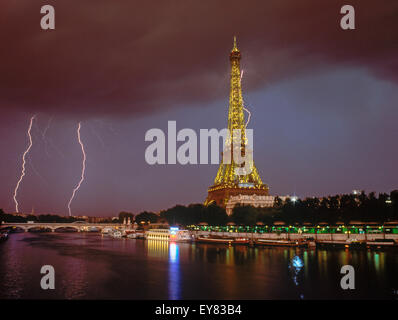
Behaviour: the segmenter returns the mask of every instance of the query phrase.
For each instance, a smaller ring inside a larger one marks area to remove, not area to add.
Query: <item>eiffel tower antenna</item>
[[[236,36],[234,36],[234,41],[233,50],[231,51],[238,50],[237,47]]]

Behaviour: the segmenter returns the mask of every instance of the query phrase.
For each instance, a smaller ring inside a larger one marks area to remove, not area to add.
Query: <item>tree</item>
[[[156,214],[151,212],[144,211],[144,212],[139,213],[135,218],[135,222],[139,224],[142,222],[148,223],[148,222],[152,223],[156,223],[159,219],[159,215]]]
[[[204,207],[204,212],[203,217],[205,222],[206,222],[210,225],[226,225],[226,224],[228,220],[228,216],[225,209],[219,206],[214,203]]]
[[[4,221],[5,214],[3,210],[3,209],[0,208],[0,226],[1,226],[3,219]]]
[[[276,208],[281,208],[283,206],[283,202],[281,198],[278,196],[276,196],[274,200],[274,205],[272,205]]]
[[[396,220],[398,220],[398,190],[394,190],[390,193],[390,197],[392,208],[392,218]]]
[[[161,217],[166,219],[170,225],[181,224],[185,225],[186,224],[192,224],[191,221],[192,221],[192,217],[190,217],[189,212],[185,206],[179,205],[177,205],[173,207],[161,212],[160,215]]]
[[[244,225],[251,226],[256,224],[258,214],[257,209],[251,206],[246,206],[238,205],[233,208],[233,211],[231,217],[232,221],[239,225]]]

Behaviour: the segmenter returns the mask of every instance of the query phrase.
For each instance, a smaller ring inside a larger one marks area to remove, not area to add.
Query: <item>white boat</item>
[[[122,237],[122,233],[120,231],[116,230],[112,232],[111,235],[115,238],[120,238]]]
[[[8,239],[8,233],[6,232],[2,233],[4,232],[0,232],[0,241],[4,241]]]
[[[132,233],[127,233],[126,237],[130,239],[136,239],[137,238],[137,234],[134,232]]]
[[[181,230],[177,227],[172,227],[169,229],[151,229],[146,232],[146,239],[150,240],[169,241],[174,241],[178,242],[191,241],[192,239],[190,232],[187,230]]]
[[[106,227],[102,229],[101,233],[106,234],[107,234],[111,233],[113,229],[109,227]]]

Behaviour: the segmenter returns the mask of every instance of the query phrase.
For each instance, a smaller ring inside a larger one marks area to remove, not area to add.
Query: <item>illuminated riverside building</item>
[[[255,166],[252,158],[249,158],[251,171],[243,175],[236,174],[236,169],[242,169],[244,164],[236,164],[231,150],[238,148],[243,158],[248,149],[248,145],[246,135],[246,127],[241,86],[241,75],[240,64],[241,54],[237,47],[236,38],[234,38],[234,45],[229,57],[231,66],[228,123],[229,135],[226,140],[223,154],[229,153],[231,161],[228,163],[221,162],[213,185],[208,190],[208,195],[204,205],[214,203],[223,207],[227,207],[230,198],[234,197],[231,204],[237,199],[236,197],[242,195],[267,197],[269,189],[267,185],[263,183]],[[241,133],[241,139],[237,140],[233,135],[233,130],[239,129]],[[265,203],[269,200],[260,200]]]
[[[230,197],[226,205],[226,211],[228,215],[231,215],[232,213],[233,208],[238,204],[243,205],[249,205],[255,207],[273,207],[274,205],[276,196],[268,195],[259,195],[255,194],[251,195],[246,195],[239,194],[239,195]],[[290,196],[279,196],[279,197],[282,201],[286,201],[287,198],[290,198]]]

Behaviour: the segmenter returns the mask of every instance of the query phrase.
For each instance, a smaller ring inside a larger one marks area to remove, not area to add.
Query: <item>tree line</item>
[[[303,223],[318,224],[316,223],[325,222],[332,225],[338,222],[343,222],[347,224],[351,221],[376,222],[381,223],[389,221],[398,221],[398,190],[394,190],[390,194],[380,193],[377,197],[374,192],[367,194],[364,192],[357,194],[345,194],[316,198],[318,197],[310,197],[303,199],[287,198],[284,202],[276,196],[273,207],[259,208],[246,205],[239,205],[235,206],[230,217],[226,214],[225,209],[215,205],[205,206],[201,204],[193,204],[186,206],[179,205],[161,212],[160,217],[166,219],[169,224],[173,224],[190,225],[205,222],[211,225],[224,225],[230,222],[239,225],[271,224],[277,221],[282,221],[288,224]]]
[[[24,222],[30,221],[48,223],[70,223],[78,221],[84,221],[84,219],[75,217],[63,216],[61,216],[53,214],[31,215],[24,216],[18,215],[9,214],[5,213],[1,208],[0,211],[0,223],[3,222],[26,223]]]
[[[278,220],[289,224],[298,223],[309,223],[314,224],[325,222],[332,225],[338,222],[360,221],[367,222],[372,221],[382,223],[387,221],[398,220],[398,190],[394,190],[390,194],[382,193],[377,196],[374,192],[367,194],[363,192],[356,194],[343,194],[318,198],[292,199],[288,198],[284,201],[276,197],[273,207],[260,208],[244,205],[238,205],[233,209],[232,214],[228,216],[225,209],[214,204],[207,206],[202,204],[178,205],[162,211],[158,214],[153,212],[144,211],[136,215],[129,212],[120,212],[116,220],[111,218],[103,219],[99,222],[117,222],[122,223],[130,218],[130,222],[140,224],[167,223],[171,225],[196,225],[200,223],[206,223],[210,225],[225,225],[232,222],[239,225],[271,224]],[[75,217],[64,217],[56,215],[31,215],[24,217],[4,213],[0,208],[0,221],[11,222],[24,222],[28,221],[43,222],[74,222],[85,219]]]

